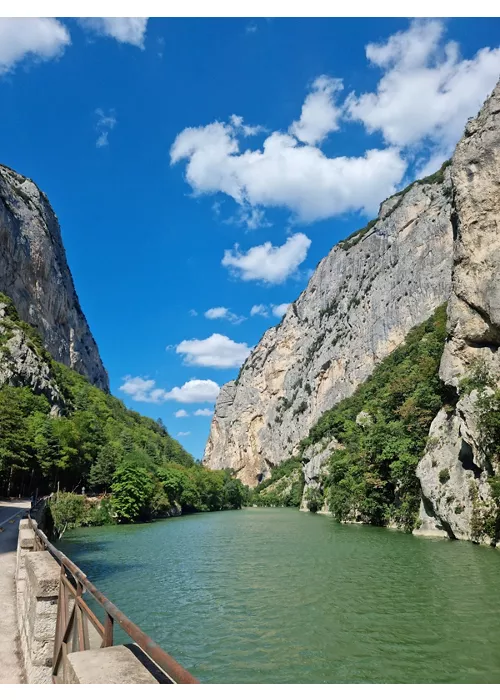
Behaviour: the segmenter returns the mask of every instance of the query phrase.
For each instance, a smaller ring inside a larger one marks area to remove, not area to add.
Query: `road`
[[[24,683],[21,663],[18,650],[17,618],[16,607],[15,580],[16,553],[19,521],[30,507],[30,500],[14,500],[10,502],[0,500],[0,607],[1,611],[0,620],[0,684],[17,683]]]

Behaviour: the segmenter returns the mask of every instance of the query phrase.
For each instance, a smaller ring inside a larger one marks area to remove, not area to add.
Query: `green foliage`
[[[329,489],[329,508],[338,520],[353,520],[382,525],[393,519],[403,529],[410,530],[414,526],[419,500],[419,489],[415,469],[424,450],[430,424],[443,402],[443,389],[437,373],[445,338],[446,310],[443,305],[424,323],[410,331],[405,342],[375,368],[373,373],[352,395],[324,414],[301,443],[302,451],[310,445],[336,437],[342,444],[343,449],[336,450],[331,457],[327,485]],[[372,418],[371,422],[358,425],[355,417],[362,411],[366,411]]]
[[[490,385],[492,381],[487,365],[483,359],[479,359],[472,364],[469,371],[459,382],[459,389],[461,394],[470,394],[473,390],[477,390],[479,392],[483,392],[486,387]]]
[[[353,246],[362,240],[367,233],[373,228],[378,221],[378,218],[377,218],[370,221],[363,227],[359,229],[351,234],[346,239],[339,243],[339,246],[345,251],[347,251]]]
[[[294,409],[293,414],[295,416],[299,414],[304,412],[307,408],[307,402],[304,400]]]
[[[441,484],[444,484],[448,482],[450,478],[450,473],[448,468],[445,468],[440,470],[438,477]]]
[[[120,522],[129,522],[141,519],[147,519],[148,507],[153,495],[155,486],[152,473],[152,462],[145,452],[135,450],[127,455],[114,474],[112,484],[112,502],[116,516]]]
[[[252,503],[261,506],[274,506],[299,507],[302,499],[304,484],[304,480],[301,461],[295,458],[289,458],[273,469],[270,477],[262,482],[253,490],[252,497]]]
[[[324,502],[324,496],[322,492],[317,488],[312,487],[308,487],[304,493],[305,502],[309,511],[315,513],[323,508]]]
[[[121,521],[143,520],[168,514],[173,508],[191,511],[242,507],[248,500],[248,490],[227,471],[214,472],[200,467],[178,442],[171,437],[160,420],[155,421],[126,408],[122,402],[91,385],[85,378],[63,365],[55,362],[45,350],[36,330],[21,321],[11,300],[0,293],[0,302],[6,305],[7,316],[2,319],[2,326],[23,331],[35,353],[48,364],[53,379],[66,403],[65,415],[51,416],[49,401],[43,396],[35,395],[30,387],[0,386],[0,493],[19,495],[54,491],[69,492],[53,505],[55,526],[59,533],[69,526],[109,522],[112,513]],[[100,507],[88,506],[88,501],[72,492],[84,488],[88,491],[112,492],[112,500],[99,499]]]
[[[48,503],[53,527],[55,534],[61,538],[66,530],[82,526],[92,526],[109,524],[113,522],[111,500],[107,498],[90,500],[81,495],[70,492],[60,492],[50,499]]]
[[[86,498],[83,496],[72,493],[60,493],[54,500],[50,502],[50,510],[55,530],[61,538],[67,528],[71,528],[81,526],[84,519]]]

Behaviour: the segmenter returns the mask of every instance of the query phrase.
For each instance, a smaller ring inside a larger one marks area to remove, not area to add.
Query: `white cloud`
[[[272,308],[272,312],[274,316],[278,317],[282,317],[286,312],[290,305],[290,303],[283,303],[279,305],[273,305]]]
[[[442,20],[413,20],[408,30],[396,33],[383,43],[366,45],[366,55],[373,65],[381,69],[383,74],[375,93],[365,93],[358,96],[351,94],[345,103],[350,118],[362,121],[369,132],[380,130],[388,144],[400,147],[417,146],[428,140],[433,144],[434,151],[440,151],[439,158],[445,160],[460,137],[467,119],[477,113],[487,95],[493,88],[500,74],[500,48],[483,48],[470,60],[460,59],[458,43],[451,41],[444,43],[443,38],[445,28]],[[434,166],[439,167],[436,152]]]
[[[227,317],[228,313],[229,313],[229,309],[225,307],[215,307],[207,310],[204,315],[207,319],[214,320]]]
[[[195,339],[182,341],[176,348],[176,352],[185,356],[185,360],[186,364],[205,367],[224,368],[239,367],[250,353],[251,350],[246,343],[238,343],[223,335],[217,334],[213,334],[209,337],[202,340]]]
[[[177,433],[177,437],[182,437],[189,436],[190,434],[190,432],[188,431],[185,432],[181,431]]]
[[[194,317],[198,316],[198,312],[196,310],[192,309],[189,312],[190,316]]]
[[[327,157],[318,147],[300,143],[294,136],[276,131],[266,138],[261,149],[240,151],[239,138],[241,127],[237,116],[237,127],[233,118],[229,123],[215,122],[204,126],[184,129],[175,139],[170,152],[172,165],[186,160],[186,179],[196,195],[224,193],[233,199],[245,212],[264,207],[287,207],[303,221],[312,221],[326,218],[345,212],[360,209],[369,214],[377,210],[380,201],[392,193],[404,174],[407,165],[396,148],[374,149],[359,157]],[[325,100],[325,91],[329,87],[319,87],[310,107],[305,110],[305,116],[292,127],[301,132],[303,138],[317,139],[333,128],[332,114],[320,119],[316,99]],[[252,226],[260,224],[258,216],[252,215],[249,220]]]
[[[165,393],[165,398],[175,400],[181,403],[211,403],[215,401],[219,392],[220,388],[218,384],[211,380],[202,380],[194,379],[187,382],[180,387],[175,387],[170,391]]]
[[[155,381],[150,379],[144,379],[140,377],[132,377],[129,375],[124,378],[124,384],[118,388],[135,400],[142,402],[153,402],[157,403],[160,401],[152,399],[152,394],[155,389]]]
[[[187,411],[183,409],[179,409],[179,410],[174,413],[176,414],[174,414],[176,418],[184,418],[189,416],[189,415]]]
[[[222,261],[222,265],[229,268],[245,281],[258,280],[273,284],[282,283],[294,272],[305,259],[311,242],[304,233],[296,233],[289,237],[282,246],[274,246],[269,242],[251,248],[245,253],[240,251],[236,245],[234,251],[226,250]]]
[[[197,409],[194,413],[195,416],[209,416],[213,415],[213,410],[206,408],[204,409]]]
[[[317,78],[313,83],[312,90],[306,98],[302,108],[300,119],[292,123],[289,132],[302,142],[311,145],[316,145],[322,142],[330,132],[339,130],[338,123],[343,110],[334,103],[335,94],[344,88],[341,80],[331,78],[323,75]]]
[[[217,397],[220,388],[218,384],[211,380],[202,380],[194,379],[187,382],[181,387],[174,387],[171,391],[167,391],[161,388],[157,388],[155,380],[127,375],[124,379],[124,384],[118,388],[135,401],[149,403],[162,403],[168,400],[173,400],[183,403],[198,403],[213,402]]]
[[[111,109],[106,112],[101,108],[95,109],[95,114],[97,118],[96,129],[98,131],[99,135],[96,141],[96,148],[104,147],[109,145],[108,137],[109,133],[115,126],[117,122],[115,115],[115,111]]]
[[[287,310],[291,303],[283,303],[278,305],[271,305],[269,306],[262,304],[252,306],[250,313],[251,316],[259,315],[268,318],[270,310],[275,317],[281,317],[285,314]]]
[[[234,324],[238,324],[245,320],[245,317],[237,315],[231,312],[228,308],[224,307],[214,307],[206,311],[204,315],[207,319],[211,320],[215,320],[224,319],[229,321]]]
[[[359,95],[351,93],[342,105],[335,100],[342,85],[340,80],[323,75],[316,79],[302,106],[300,118],[283,131],[273,131],[256,150],[242,148],[243,117],[233,115],[228,122],[214,122],[208,125],[185,129],[177,135],[171,149],[171,165],[186,161],[186,179],[196,195],[225,193],[247,212],[241,219],[248,226],[259,226],[266,220],[248,213],[266,207],[286,207],[302,221],[310,222],[354,211],[369,215],[376,213],[380,202],[395,191],[404,176],[408,163],[421,158],[423,148],[430,162],[419,170],[429,172],[449,156],[461,134],[467,118],[475,115],[486,97],[494,87],[500,73],[500,47],[482,48],[470,59],[461,59],[458,43],[444,40],[444,22],[434,19],[411,21],[408,30],[396,33],[381,43],[371,43],[366,46],[366,58],[383,73],[376,91]],[[381,131],[387,147],[367,151],[361,156],[326,155],[318,146],[329,133],[338,129],[340,119],[361,121],[368,133]]]
[[[79,22],[84,28],[102,36],[112,37],[121,43],[128,43],[143,49],[145,36],[147,27],[148,18],[116,18],[106,17],[104,18],[80,18]]]
[[[262,304],[257,304],[259,305],[253,305],[250,311],[250,315],[252,316],[259,315],[264,317],[268,317],[268,310],[266,305]]]
[[[14,68],[15,64],[28,57],[38,61],[44,61],[56,58],[62,54],[66,46],[71,44],[70,34],[65,26],[54,18],[0,18],[0,75],[8,72]]]
[[[246,137],[257,135],[258,133],[266,131],[265,127],[258,125],[253,126],[244,124],[244,120],[243,117],[234,114],[230,116],[230,122],[236,133],[242,133]]]

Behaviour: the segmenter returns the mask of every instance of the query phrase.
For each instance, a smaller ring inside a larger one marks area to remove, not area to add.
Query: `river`
[[[251,509],[202,514],[164,520],[150,524],[81,529],[67,533],[58,545],[118,607],[203,683],[500,683],[500,551],[467,543],[419,538],[380,528],[337,524],[331,518],[287,509]]]

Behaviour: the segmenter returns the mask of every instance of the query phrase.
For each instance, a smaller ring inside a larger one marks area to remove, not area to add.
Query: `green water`
[[[59,544],[105,594],[156,641],[204,683],[348,683],[353,682],[500,683],[500,552],[466,543],[422,539],[379,528],[337,525],[330,518],[286,509],[249,509],[243,511],[202,514],[140,525],[85,529],[70,532]]]

